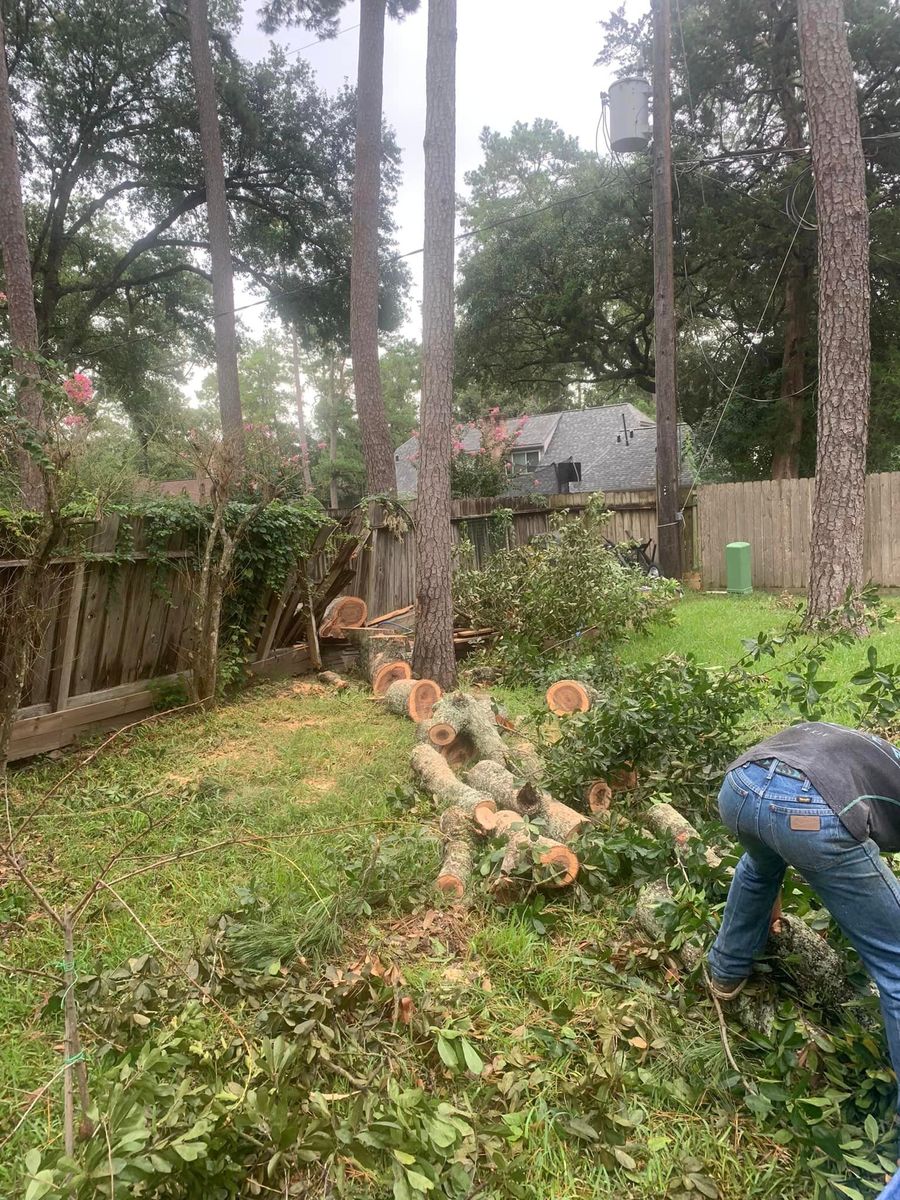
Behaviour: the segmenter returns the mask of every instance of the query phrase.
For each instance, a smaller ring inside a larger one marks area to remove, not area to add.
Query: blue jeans
[[[718,980],[737,980],[749,976],[754,960],[766,946],[771,911],[779,894],[787,865],[793,866],[815,892],[855,949],[878,988],[892,1065],[900,1082],[900,883],[883,860],[873,840],[861,843],[852,837],[809,781],[777,775],[775,762],[769,768],[750,763],[727,774],[719,796],[719,811],[724,824],[734,833],[746,851],[736,867],[719,933],[709,955],[711,971]]]

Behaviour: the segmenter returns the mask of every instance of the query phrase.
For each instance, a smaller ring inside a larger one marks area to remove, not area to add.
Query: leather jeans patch
[[[819,831],[821,827],[821,820],[819,816],[797,815],[792,815],[789,819],[789,825],[792,830],[809,831]]]

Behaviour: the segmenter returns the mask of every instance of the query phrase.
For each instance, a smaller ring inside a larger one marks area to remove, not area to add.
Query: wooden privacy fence
[[[731,541],[747,541],[751,544],[753,585],[758,588],[801,590],[808,586],[814,478],[702,486],[699,490],[700,552],[704,588],[720,589],[726,586],[724,547]],[[867,477],[864,555],[864,577],[881,587],[900,587],[900,536],[897,529],[900,516],[900,473],[879,473]]]
[[[565,510],[575,517],[591,502],[593,492],[555,495],[494,497],[485,499],[463,499],[452,501],[452,543],[457,549],[464,538],[473,547],[469,560],[479,567],[495,549],[525,545],[531,538],[548,532],[552,518]],[[365,554],[360,555],[352,591],[365,599],[371,617],[413,604],[415,598],[415,536],[411,528],[398,534],[393,522],[390,528],[376,520]],[[625,541],[632,537],[640,542],[657,541],[655,492],[651,490],[604,493],[605,506],[612,511],[605,534],[613,542]],[[685,514],[685,563],[689,566],[694,563],[697,542],[696,519],[696,499],[692,499]],[[415,502],[404,505],[414,520]],[[508,510],[509,519],[497,519],[502,510]]]
[[[148,546],[142,521],[129,519],[128,550],[123,554],[120,517],[109,517],[88,526],[73,553],[61,552],[47,567],[40,602],[47,624],[25,685],[8,757],[15,760],[68,745],[89,727],[120,727],[153,709],[165,687],[182,682],[189,669],[197,550],[184,533],[174,534],[162,552]],[[281,594],[260,594],[251,630],[250,671],[258,675],[297,674],[310,667],[307,643],[312,593],[318,615],[328,600],[341,591],[364,597],[371,617],[413,604],[415,596],[415,538],[411,529],[397,531],[395,521],[378,506],[372,506],[367,527],[361,511],[343,515],[352,537],[326,543],[328,530],[323,530],[307,562],[300,564]],[[551,518],[565,509],[575,518],[591,499],[589,493],[543,497],[504,497],[453,502],[453,543],[465,540],[472,546],[468,561],[479,565],[499,547],[520,545],[549,530]],[[655,493],[651,492],[607,493],[606,504],[613,511],[605,533],[612,541],[656,539]],[[22,568],[21,560],[0,559],[0,603],[14,572]],[[330,665],[339,665],[346,644],[322,643]],[[695,508],[687,512],[686,533],[689,556],[696,541]]]
[[[9,752],[11,761],[70,744],[86,727],[122,725],[153,708],[163,688],[182,680],[189,668],[195,576],[196,547],[186,545],[184,534],[175,534],[162,552],[148,552],[142,522],[133,520],[126,559],[116,548],[121,534],[119,517],[108,517],[95,524],[80,542],[77,553],[57,556],[46,569],[41,604],[47,618],[45,631],[26,682]],[[250,671],[256,675],[297,674],[309,666],[306,645],[309,588],[324,598],[347,585],[354,569],[348,564],[355,542],[348,542],[327,556],[322,535],[309,561],[290,578],[283,594],[260,594],[251,636]],[[0,560],[0,597],[11,574],[23,566],[15,559]]]

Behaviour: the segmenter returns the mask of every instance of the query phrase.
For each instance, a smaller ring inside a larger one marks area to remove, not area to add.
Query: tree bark
[[[339,498],[335,466],[337,455],[337,403],[335,383],[335,363],[334,356],[332,354],[329,365],[329,460],[331,467],[331,473],[329,481],[329,502],[332,510],[336,510],[339,505]]]
[[[36,358],[39,346],[36,315],[13,114],[8,86],[4,26],[0,16],[0,238],[6,283],[11,345],[23,353],[13,358],[13,366],[20,378],[17,397],[19,415],[28,427],[30,437],[41,439],[45,427],[39,367]],[[46,501],[43,477],[39,465],[18,438],[20,444],[17,453],[20,495],[25,508],[43,510]]]
[[[448,690],[456,681],[451,588],[451,501],[450,474],[454,340],[455,103],[456,39],[456,0],[429,0],[426,77],[425,185],[425,215],[423,276],[423,367],[422,410],[416,520],[417,582],[416,635],[413,666],[415,674],[431,678]]]
[[[784,294],[784,339],[780,394],[781,408],[777,442],[773,452],[772,479],[799,479],[799,452],[803,434],[805,401],[805,360],[809,331],[811,269],[802,237],[798,237],[791,254],[785,275]],[[803,131],[800,105],[794,81],[795,67],[793,52],[784,48],[792,41],[787,30],[784,36],[776,39],[773,75],[777,83],[777,93],[785,124],[784,146],[798,151],[803,145]]]
[[[809,296],[810,268],[796,249],[792,254],[785,284],[785,323],[780,402],[782,406],[780,435],[772,458],[772,479],[799,479],[799,452],[803,434],[804,418],[805,357],[809,330]]]
[[[866,456],[870,392],[868,221],[864,166],[854,81],[841,0],[798,0],[798,21],[801,64],[810,129],[818,224],[819,289],[819,389],[816,481],[812,521],[808,615],[815,620],[839,605],[848,589],[862,586]]]
[[[186,5],[192,66],[195,85],[201,146],[204,168],[213,293],[217,380],[220,413],[224,440],[233,446],[232,455],[240,457],[243,446],[243,422],[239,386],[234,306],[233,269],[223,159],[215,83],[209,44],[207,0],[188,0]]]
[[[350,339],[356,404],[369,494],[396,493],[393,443],[383,401],[378,349],[379,270],[378,263],[378,230],[380,199],[380,172],[382,148],[382,115],[385,0],[361,0],[359,42],[355,166],[353,187],[350,304]]]
[[[299,347],[296,328],[292,325],[292,358],[295,401],[298,424],[301,464],[304,489],[307,493],[313,492],[313,486],[310,469],[308,442],[305,419],[303,391],[300,372]]]

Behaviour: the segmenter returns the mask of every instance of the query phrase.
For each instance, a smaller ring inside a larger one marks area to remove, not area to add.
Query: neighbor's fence
[[[197,547],[186,544],[185,534],[175,534],[161,553],[148,551],[142,522],[132,521],[127,558],[116,549],[121,534],[119,517],[110,517],[94,524],[73,553],[56,556],[46,569],[41,604],[47,618],[45,631],[26,682],[10,749],[10,759],[18,759],[67,745],[89,726],[116,727],[154,708],[161,688],[182,679],[189,666]],[[349,547],[327,556],[319,548],[289,582],[282,595],[261,594],[251,634],[251,672],[261,675],[298,673],[308,665],[306,643],[308,583],[322,594],[346,585],[351,573]],[[0,559],[0,595],[5,593],[11,575],[24,565],[19,559]]]
[[[452,501],[452,543],[458,550],[462,540],[472,546],[468,561],[479,567],[488,556],[499,548],[525,545],[531,538],[547,533],[553,518],[564,510],[575,518],[591,501],[593,492],[532,497],[513,496]],[[411,528],[398,536],[394,530],[376,523],[372,530],[366,553],[360,556],[352,591],[366,600],[370,616],[382,614],[413,604],[415,597],[415,537]],[[625,541],[632,537],[640,542],[657,541],[655,491],[604,493],[605,505],[611,512],[605,535],[613,542]],[[695,562],[695,548],[698,544],[696,498],[689,502],[685,515],[685,562],[690,566]],[[496,516],[501,509],[511,512],[508,522]],[[415,502],[404,505],[414,520]],[[458,562],[467,561],[457,553]]]
[[[753,585],[757,588],[803,590],[808,584],[814,479],[798,479],[701,486],[700,490],[700,552],[704,587],[715,589],[726,587],[724,548],[728,542],[745,541],[751,544]],[[900,539],[897,532],[900,515],[900,473],[880,473],[867,477],[864,555],[864,577],[881,587],[900,587]]]
[[[140,718],[156,705],[162,688],[183,679],[189,669],[198,546],[188,544],[185,533],[174,534],[162,552],[149,550],[142,521],[130,519],[127,555],[121,549],[120,517],[109,517],[89,526],[71,553],[62,550],[46,569],[41,604],[48,622],[26,683],[10,749],[11,761],[65,746],[90,727],[114,728]],[[261,594],[250,633],[250,671],[260,675],[298,674],[310,666],[307,650],[311,593],[317,614],[339,591],[364,597],[371,617],[411,605],[415,597],[415,539],[411,529],[397,534],[386,522],[386,513],[375,504],[366,518],[358,510],[344,516],[349,536],[326,543],[327,529],[280,594]],[[587,493],[544,497],[508,497],[453,502],[453,541],[471,546],[468,561],[479,565],[501,546],[518,546],[549,530],[551,519],[565,509],[574,519],[592,498]],[[605,496],[612,514],[606,532],[611,541],[656,539],[655,494],[629,491]],[[23,561],[0,558],[0,599]],[[696,508],[687,512],[686,535],[690,562],[696,542]],[[329,665],[339,665],[347,644],[323,643]],[[499,509],[511,510],[503,519],[495,515]]]

